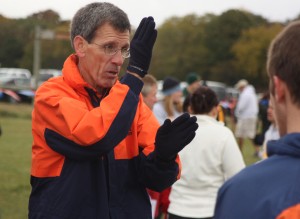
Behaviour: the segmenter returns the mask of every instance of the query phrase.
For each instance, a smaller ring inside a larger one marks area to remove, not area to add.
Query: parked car
[[[31,79],[29,78],[7,78],[3,79],[0,82],[0,100],[3,101],[13,103],[22,102],[26,102],[31,103],[34,97],[35,93],[34,89],[32,89],[31,83]]]
[[[62,74],[61,70],[55,69],[40,69],[39,74],[39,79],[38,86],[39,86],[44,82],[48,80],[49,78],[58,76],[62,75]],[[32,79],[32,84],[35,85],[35,79]]]
[[[0,81],[5,78],[26,78],[30,79],[31,77],[31,73],[28,69],[20,68],[0,68]]]

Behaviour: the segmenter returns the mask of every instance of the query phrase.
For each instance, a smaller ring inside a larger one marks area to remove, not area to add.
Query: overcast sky
[[[270,21],[278,21],[282,22],[294,18],[300,14],[300,0],[107,0],[124,10],[128,15],[132,25],[137,26],[142,18],[150,15],[154,17],[158,25],[162,24],[166,19],[172,16],[177,16],[181,17],[193,13],[201,16],[207,13],[212,13],[218,15],[230,9],[244,9],[249,11],[252,13],[263,16]],[[76,11],[82,6],[95,1],[87,0],[0,0],[0,14],[9,18],[24,18],[27,16],[40,11],[51,9],[59,13],[60,17],[65,20],[70,20]]]

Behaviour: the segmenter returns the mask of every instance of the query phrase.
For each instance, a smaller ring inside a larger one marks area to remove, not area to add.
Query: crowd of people
[[[300,22],[292,22],[272,41],[268,53],[267,69],[269,78],[269,93],[258,101],[254,86],[244,79],[237,82],[235,87],[240,91],[234,113],[236,124],[234,131],[226,126],[224,114],[216,93],[207,86],[200,85],[200,76],[194,72],[187,75],[186,81],[188,85],[183,91],[178,79],[171,76],[164,78],[162,88],[163,98],[158,100],[156,96],[158,91],[157,80],[154,76],[148,73],[153,49],[157,36],[154,18],[150,16],[142,19],[130,42],[130,23],[126,13],[111,3],[99,2],[89,4],[78,10],[71,21],[71,41],[74,51],[65,61],[61,76],[51,79],[43,84],[37,91],[32,116],[32,132],[33,136],[32,155],[31,182],[32,189],[29,200],[29,219],[91,218],[96,219],[148,219],[152,218],[185,219],[264,219],[268,218],[295,219],[300,217],[300,200],[298,183],[300,167],[300,120],[300,87],[300,50],[298,41],[300,37]],[[246,139],[253,144],[255,157],[261,154],[264,160],[255,165],[245,167],[243,155]],[[119,74],[124,61],[129,58],[126,74],[119,79]],[[258,137],[258,120],[262,120],[263,116],[267,121],[261,129]]]

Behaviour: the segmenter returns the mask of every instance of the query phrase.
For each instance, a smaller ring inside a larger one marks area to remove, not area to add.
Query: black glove
[[[152,51],[157,35],[157,30],[153,28],[155,28],[155,23],[153,17],[149,17],[147,18],[143,18],[138,27],[130,44],[130,58],[127,70],[131,72],[137,73],[139,76],[144,77],[148,70],[150,63],[152,55]]]
[[[155,155],[159,160],[166,161],[170,161],[175,159],[177,155],[186,145],[190,143],[195,136],[196,135],[195,131],[196,131],[198,127],[197,120],[195,116],[191,117],[188,113],[184,113],[184,114],[178,117],[172,122],[168,119],[165,120],[163,125],[159,128],[156,135],[155,144]]]

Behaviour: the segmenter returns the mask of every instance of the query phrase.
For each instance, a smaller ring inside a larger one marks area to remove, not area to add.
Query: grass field
[[[2,135],[0,138],[0,210],[0,219],[23,219],[27,218],[27,212],[28,198],[30,190],[30,173],[31,151],[31,144],[32,140],[31,133],[31,113],[32,105],[17,105],[0,103],[0,122],[2,129]]]
[[[0,103],[0,122],[3,132],[0,138],[0,219],[24,219],[28,218],[28,199],[30,192],[30,175],[31,153],[31,144],[32,140],[31,131],[31,115],[32,105],[28,104],[12,104]],[[258,160],[252,156],[253,152],[253,149],[247,141],[244,150],[244,157],[247,165],[252,164]]]

